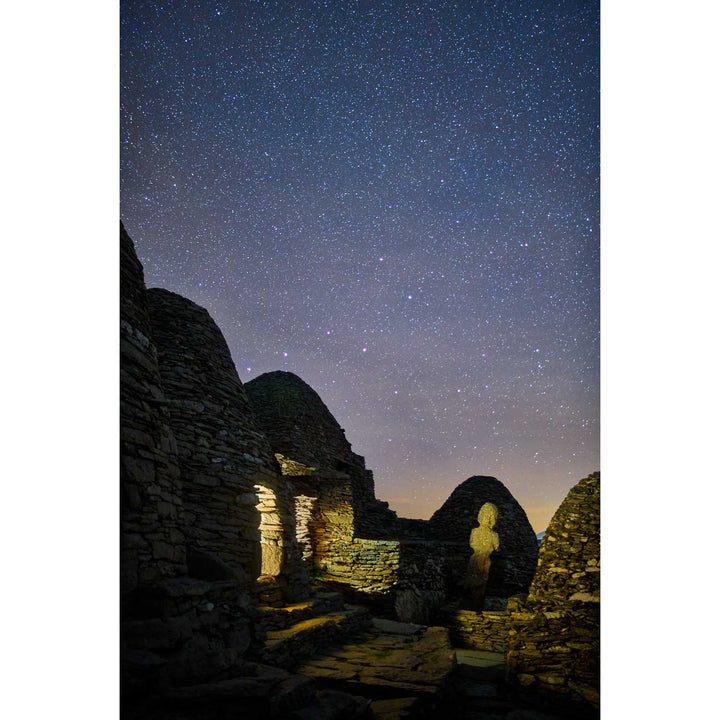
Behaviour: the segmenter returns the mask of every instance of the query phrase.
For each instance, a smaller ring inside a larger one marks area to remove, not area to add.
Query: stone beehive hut
[[[315,470],[315,477],[342,475],[349,479],[354,513],[354,529],[364,534],[387,520],[392,515],[387,510],[387,504],[375,499],[373,472],[366,469],[364,458],[353,452],[344,431],[315,390],[293,373],[281,371],[262,374],[245,385],[258,425],[266,435],[274,453],[278,455],[286,473],[298,474],[297,463]]]
[[[507,660],[509,676],[520,685],[599,705],[600,510],[600,473],[593,473],[572,488],[551,521],[541,545],[537,570],[531,585],[526,607],[512,616],[509,648]]]
[[[245,388],[252,404],[257,422],[263,429],[270,443],[275,451],[309,466],[337,469],[348,466],[364,469],[364,459],[352,451],[344,431],[316,392],[298,376],[290,372],[276,371],[263,374],[245,384]]]
[[[478,512],[485,503],[491,503],[497,507],[498,515],[494,529],[499,537],[499,549],[492,553],[486,595],[504,597],[527,592],[536,568],[538,553],[536,536],[523,509],[503,484],[494,477],[476,476],[468,479],[456,488],[440,509],[435,512],[428,523],[431,535],[439,541],[457,544],[453,565],[455,583],[461,583],[471,551],[469,541],[471,533],[477,525]]]
[[[121,225],[120,238],[121,293],[120,303],[121,401],[120,405],[121,519],[121,588],[123,595],[131,593],[140,585],[147,585],[183,573],[186,569],[185,541],[183,532],[182,489],[174,435],[171,428],[158,366],[156,348],[152,338],[142,266],[136,256],[131,240]]]
[[[250,381],[246,386],[259,425],[266,434],[286,474],[291,475],[296,492],[301,494],[297,501],[307,502],[312,514],[307,522],[310,550],[316,575],[327,585],[341,590],[349,596],[374,605],[377,612],[394,615],[404,620],[427,621],[444,596],[444,554],[437,544],[425,544],[398,539],[395,514],[388,510],[388,504],[375,499],[373,475],[365,466],[364,459],[353,452],[343,430],[315,391],[297,376],[288,372],[270,372]]]
[[[234,579],[213,580],[192,578],[192,543],[187,553],[188,517],[184,511],[182,477],[186,476],[173,429],[170,406],[161,375],[142,268],[132,243],[121,224],[120,412],[121,508],[120,558],[121,578],[121,689],[126,717],[148,717],[145,711],[128,709],[160,684],[194,682],[221,656],[229,662],[242,656],[254,640],[254,622],[242,584]]]
[[[262,573],[292,576],[298,562],[291,495],[265,437],[255,427],[252,411],[222,333],[205,309],[178,295],[165,290],[153,289],[147,292],[153,336],[158,347],[160,374],[167,398],[170,423],[176,438],[183,485],[183,498],[190,567],[201,574],[222,572],[221,563],[233,575],[253,580]]]

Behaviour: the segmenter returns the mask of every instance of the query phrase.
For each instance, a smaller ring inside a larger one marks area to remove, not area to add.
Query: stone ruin
[[[175,718],[181,705],[188,718],[231,717],[231,703],[241,698],[247,717],[382,717],[383,703],[367,701],[316,686],[316,677],[330,679],[321,659],[302,666],[303,658],[350,633],[388,631],[394,620],[423,624],[396,626],[395,654],[404,659],[402,633],[414,633],[415,648],[428,647],[424,674],[408,669],[382,679],[386,686],[412,686],[420,698],[427,691],[423,683],[441,683],[454,666],[447,630],[440,626],[428,635],[421,627],[433,623],[447,627],[456,646],[508,652],[508,669],[522,687],[558,687],[594,703],[593,640],[583,646],[579,636],[594,638],[598,572],[595,516],[579,509],[577,498],[589,496],[574,490],[553,519],[540,551],[524,511],[499,480],[478,475],[463,482],[429,521],[401,519],[375,496],[373,476],[345,438],[345,433],[315,391],[293,373],[270,372],[242,385],[221,332],[206,310],[173,292],[145,288],[142,269],[130,239],[121,225],[121,666],[123,717]],[[481,600],[467,577],[472,535],[482,508],[494,507],[491,531],[495,536]],[[546,647],[563,647],[567,627],[572,627],[571,657],[582,657],[581,674],[545,667]],[[376,685],[374,660],[341,682]],[[360,657],[366,650],[353,649],[349,656]],[[582,556],[584,576],[575,566]]]
[[[259,376],[245,385],[258,425],[265,434],[286,475],[292,478],[297,491],[315,508],[310,535],[314,540],[314,568],[316,579],[402,621],[427,622],[445,601],[466,594],[465,573],[472,552],[468,542],[480,507],[489,501],[498,508],[497,531],[501,539],[500,548],[493,556],[486,594],[507,598],[513,594],[527,592],[537,561],[537,540],[524,511],[500,481],[489,477],[473,477],[461,484],[429,521],[401,519],[375,496],[372,472],[366,469],[364,459],[353,452],[343,430],[314,390],[293,373],[277,371]]]

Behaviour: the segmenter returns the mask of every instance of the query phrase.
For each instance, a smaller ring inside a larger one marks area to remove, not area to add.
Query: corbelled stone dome
[[[494,529],[499,537],[499,548],[492,556],[486,594],[507,597],[514,594],[527,592],[536,569],[538,550],[536,536],[523,509],[502,482],[493,477],[475,476],[468,479],[456,488],[440,509],[435,512],[429,522],[433,537],[447,541],[468,544],[471,532],[476,527],[479,510],[487,502],[497,507],[498,515]]]
[[[246,383],[245,388],[253,408],[256,420],[267,436],[274,451],[310,466],[336,470],[343,463],[364,468],[364,458],[353,453],[342,428],[315,390],[294,373],[283,371],[275,371],[266,373]]]

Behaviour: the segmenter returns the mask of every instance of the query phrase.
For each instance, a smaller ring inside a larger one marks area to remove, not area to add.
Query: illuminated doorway
[[[283,545],[282,536],[282,525],[280,516],[277,509],[276,498],[275,494],[271,489],[261,485],[254,485],[259,501],[256,507],[260,513],[261,559],[261,575],[277,576],[281,570]]]

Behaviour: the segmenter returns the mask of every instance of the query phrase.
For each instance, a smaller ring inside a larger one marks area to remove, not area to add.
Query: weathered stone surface
[[[374,629],[382,633],[398,635],[420,635],[424,630],[423,626],[417,624],[400,622],[379,618],[372,618],[372,624]]]
[[[408,635],[408,627],[397,624],[389,628],[394,630],[399,625],[404,632],[400,633],[385,632],[375,628],[366,633],[362,638],[344,643],[329,650],[312,656],[297,668],[299,673],[317,678],[334,687],[369,697],[387,697],[388,692],[396,696],[433,698],[439,695],[449,675],[455,667],[455,658],[446,629],[439,627],[422,628]]]
[[[281,630],[268,631],[264,649],[260,652],[258,659],[265,663],[284,668],[294,668],[298,661],[324,647],[340,640],[349,634],[355,633],[368,627],[370,620],[370,615],[366,608],[348,606],[346,609],[329,613],[301,621]]]
[[[196,550],[215,556],[241,577],[255,578],[262,572],[285,575],[298,590],[303,583],[294,531],[292,492],[282,477],[267,440],[255,425],[252,409],[221,332],[205,309],[178,295],[161,289],[147,291],[153,339],[157,343],[160,372],[168,400],[169,416],[176,440],[183,484],[183,505],[189,521],[186,526],[187,542]],[[208,567],[208,562],[191,564],[204,572]],[[257,506],[245,501],[254,496],[259,497]]]
[[[120,354],[120,446],[121,506],[121,592],[125,597],[141,584],[150,584],[186,571],[185,558],[180,472],[157,361],[156,347],[151,340],[150,322],[142,266],[137,257],[131,240],[121,225],[120,232]]]
[[[596,473],[581,481],[570,491],[551,521],[541,545],[538,566],[525,606],[512,613],[507,660],[509,677],[521,686],[583,702],[597,707],[599,703],[599,646],[600,550],[599,541],[600,519],[600,474]]]

